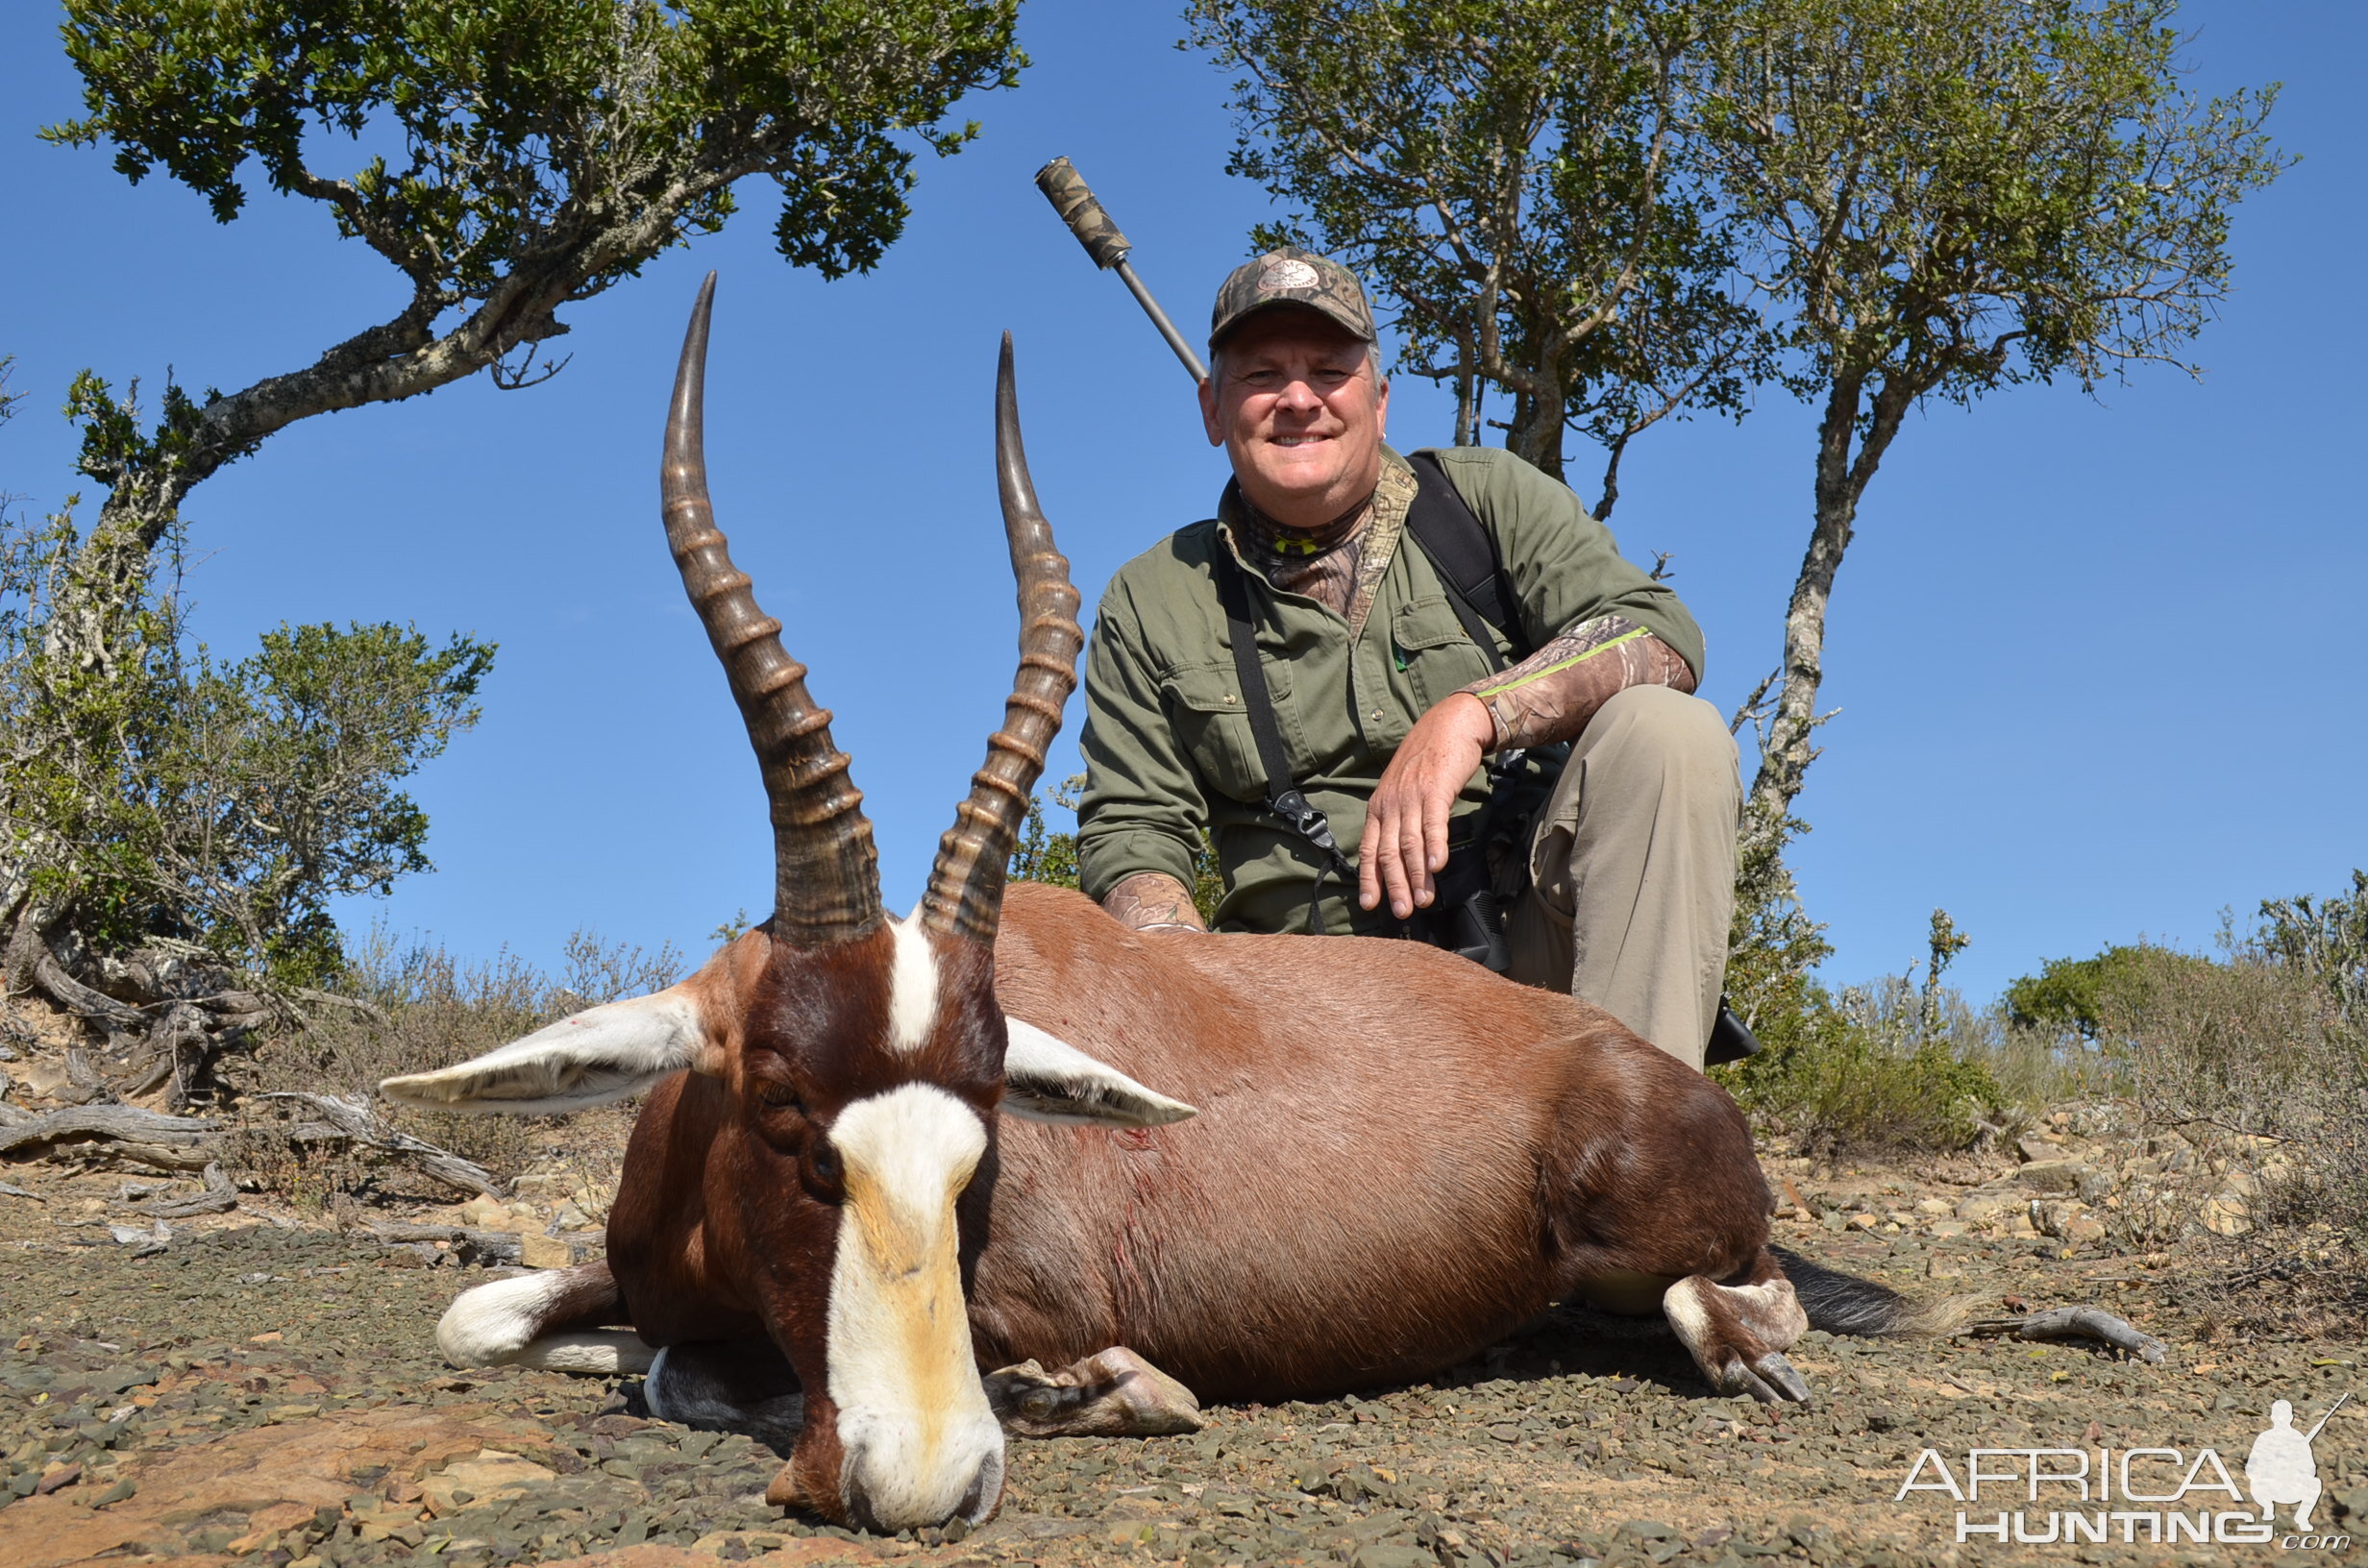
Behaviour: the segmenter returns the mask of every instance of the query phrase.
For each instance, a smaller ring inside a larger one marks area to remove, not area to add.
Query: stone
[[[1945,1199],[1937,1197],[1930,1197],[1919,1200],[1913,1207],[1913,1211],[1916,1214],[1930,1217],[1951,1215],[1955,1211],[1955,1206]]]
[[[1863,1232],[1871,1232],[1882,1222],[1873,1213],[1858,1213],[1850,1216],[1845,1222],[1847,1228]]]
[[[424,1408],[387,1407],[293,1425],[239,1429],[143,1456],[136,1491],[99,1510],[82,1506],[68,1495],[28,1498],[0,1512],[0,1561],[12,1568],[55,1568],[182,1533],[177,1522],[228,1512],[251,1516],[249,1523],[223,1538],[226,1542],[258,1528],[285,1530],[325,1510],[333,1523],[341,1516],[357,1471],[414,1474],[481,1450],[514,1433],[519,1446],[540,1445],[531,1426],[475,1404]]]
[[[2070,1194],[2091,1199],[2103,1196],[2110,1188],[2110,1180],[2104,1172],[2076,1160],[2056,1159],[2026,1164],[2017,1173],[2017,1180],[2026,1188],[2044,1192]]]
[[[2018,1207],[2014,1201],[1995,1194],[1973,1194],[1960,1201],[1956,1208],[1957,1216],[1965,1221],[1977,1223],[1996,1218]]]
[[[562,1268],[581,1263],[604,1252],[604,1230],[572,1232],[556,1236],[527,1232],[520,1238],[522,1263],[530,1268]]]
[[[2035,1230],[2040,1234],[2060,1238],[2066,1237],[2069,1223],[2079,1213],[2078,1206],[2067,1202],[2034,1200],[2030,1207],[2030,1220]]]
[[[1359,1547],[1350,1560],[1350,1568],[1438,1568],[1439,1558],[1428,1549],[1408,1542],[1382,1541],[1367,1543]]]
[[[2230,1237],[2242,1235],[2253,1229],[2245,1196],[2232,1190],[2224,1190],[2206,1199],[2200,1208],[2200,1219],[2207,1229],[2219,1236]]]
[[[474,1459],[453,1463],[422,1479],[420,1487],[429,1509],[441,1516],[470,1503],[484,1504],[507,1501],[524,1495],[531,1486],[557,1479],[555,1471],[507,1453],[490,1449],[481,1451]]]

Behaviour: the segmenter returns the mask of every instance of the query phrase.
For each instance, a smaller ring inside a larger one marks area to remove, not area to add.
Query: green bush
[[[2002,1044],[1996,1017],[1973,1013],[1951,989],[1927,997],[1904,976],[1887,976],[1868,986],[1845,988],[1838,996],[1813,979],[1802,982],[1796,1007],[1764,1013],[1753,1025],[1764,1048],[1743,1062],[1712,1069],[1763,1131],[1786,1135],[1803,1148],[1826,1154],[1880,1146],[1936,1150],[1961,1149],[2003,1129],[2011,1101],[1988,1064]]]
[[[264,634],[253,654],[226,664],[186,634],[178,568],[141,585],[105,639],[102,658],[62,607],[86,542],[63,514],[37,523],[0,519],[0,727],[11,747],[0,779],[0,878],[12,921],[22,908],[50,945],[115,954],[158,940],[184,944],[223,967],[293,987],[321,985],[336,972],[342,943],[328,908],[335,897],[387,890],[396,879],[427,869],[427,818],[400,783],[478,721],[477,694],[495,649],[459,635],[438,647],[413,627],[383,625],[282,626]]]
[[[2107,1012],[2142,1006],[2150,989],[2161,981],[2168,968],[2208,964],[2207,960],[2142,943],[2132,945],[2109,945],[2091,958],[2046,960],[2039,975],[2020,977],[2010,985],[2002,999],[2012,1021],[2021,1027],[2043,1030],[2070,1030],[2092,1041],[2098,1037]]]

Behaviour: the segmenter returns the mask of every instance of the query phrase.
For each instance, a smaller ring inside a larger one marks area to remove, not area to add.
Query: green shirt
[[[1088,652],[1082,752],[1088,769],[1078,839],[1082,890],[1098,901],[1126,876],[1156,870],[1190,888],[1200,830],[1211,834],[1226,890],[1216,919],[1221,930],[1303,931],[1321,857],[1265,806],[1264,774],[1236,674],[1211,564],[1214,550],[1234,551],[1232,487],[1219,517],[1184,527],[1118,571],[1101,599]],[[1253,569],[1244,568],[1258,649],[1293,777],[1352,860],[1380,774],[1417,719],[1451,693],[1491,674],[1491,665],[1465,633],[1426,555],[1402,543],[1401,518],[1372,519],[1391,556],[1367,619],[1352,640],[1347,620],[1311,599],[1275,590]],[[1655,633],[1701,674],[1702,634],[1672,591],[1620,557],[1611,532],[1588,515],[1572,491],[1504,450],[1462,446],[1436,451],[1443,469],[1493,540],[1519,604],[1522,635],[1536,649],[1568,626],[1616,612]],[[1327,881],[1320,914],[1330,934],[1351,931],[1354,890]],[[1485,769],[1464,786],[1465,810],[1486,803]],[[1405,459],[1385,448],[1383,460],[1404,471]]]

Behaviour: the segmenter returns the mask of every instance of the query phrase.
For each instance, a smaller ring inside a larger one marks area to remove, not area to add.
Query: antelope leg
[[[1161,1435],[1198,1431],[1202,1424],[1198,1403],[1192,1391],[1125,1347],[1114,1347],[1049,1373],[1032,1360],[988,1374],[983,1381],[990,1405],[1008,1433],[1018,1436]]]

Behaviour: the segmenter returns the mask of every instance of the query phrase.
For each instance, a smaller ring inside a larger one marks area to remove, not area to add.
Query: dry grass
[[[561,971],[552,977],[506,950],[486,963],[464,963],[439,946],[400,946],[380,930],[357,946],[337,992],[362,1006],[315,1008],[305,1029],[264,1043],[241,1077],[249,1094],[284,1090],[372,1097],[384,1077],[437,1068],[480,1054],[584,1008],[663,988],[681,976],[684,957],[669,945],[653,952],[578,933],[569,940]],[[615,1164],[634,1103],[576,1117],[522,1117],[419,1112],[376,1101],[388,1124],[476,1162],[506,1182],[538,1161],[563,1154],[577,1167]],[[251,1173],[298,1199],[390,1188],[413,1196],[398,1169],[292,1150],[284,1140],[258,1139],[245,1159]]]
[[[2195,1245],[2211,1263],[2192,1277],[2191,1303],[2198,1311],[2233,1325],[2292,1329],[2368,1323],[2368,1030],[2322,971],[2283,958],[2259,941],[2236,945],[2217,964],[2150,948],[2148,985],[2103,1011],[2101,1038],[2128,1073],[2147,1154],[2124,1202],[2122,1229],[2135,1246]]]

